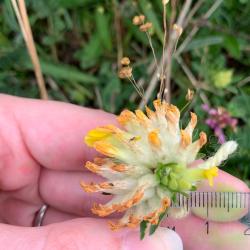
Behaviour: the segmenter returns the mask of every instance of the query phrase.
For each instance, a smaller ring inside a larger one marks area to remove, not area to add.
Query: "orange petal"
[[[122,164],[114,164],[116,165],[112,165],[111,168],[113,170],[119,172],[124,172],[126,169],[126,165]]]
[[[203,147],[207,142],[207,136],[205,132],[201,132],[199,136],[200,136],[199,139],[199,143],[200,147]]]
[[[118,155],[118,152],[117,148],[115,148],[112,144],[102,141],[97,141],[99,142],[95,142],[93,146],[97,151],[105,155],[110,157],[114,157]]]
[[[153,101],[153,105],[154,105],[156,111],[160,109],[162,105],[161,100],[159,99],[157,99]]]
[[[148,139],[151,144],[156,147],[160,147],[161,146],[161,142],[158,135],[157,131],[151,131],[148,135]]]
[[[113,205],[115,206],[115,210],[118,212],[122,212],[133,206],[141,200],[144,194],[144,192],[140,190],[138,190],[134,195],[133,197],[126,201],[120,204]]]
[[[191,118],[190,123],[192,128],[194,129],[196,127],[197,123],[197,115],[195,113],[191,112],[190,112]]]
[[[181,132],[181,141],[180,143],[182,148],[186,148],[187,146],[191,144],[191,138],[189,134],[184,130],[179,131]]]
[[[100,170],[100,166],[97,165],[89,161],[87,161],[85,165],[85,167],[89,170],[94,173],[98,173]]]
[[[93,183],[87,184],[84,182],[82,180],[80,184],[81,186],[84,190],[86,192],[97,192],[103,190],[103,189],[108,190],[113,188],[113,184],[108,182],[105,182],[97,184]]]
[[[120,229],[125,227],[134,228],[138,227],[140,223],[142,220],[138,218],[133,215],[130,215],[127,223],[123,223],[120,221],[117,222],[117,223],[110,221],[108,222],[109,226],[110,227],[112,231],[116,231]]]
[[[104,183],[96,184],[102,189],[112,189],[114,185],[112,183],[108,182],[102,182]]]
[[[99,187],[95,184],[92,183],[88,184],[84,183],[86,182],[81,181],[80,184],[84,191],[89,193],[90,192],[97,192],[99,191]]]
[[[116,222],[109,221],[108,223],[110,228],[112,231],[116,231],[122,228],[126,227],[126,224],[124,224],[120,222],[114,223]]]
[[[106,163],[107,163],[108,159],[107,158],[103,158],[98,157],[94,158],[94,163],[98,165],[102,165]]]
[[[117,118],[118,122],[122,125],[124,126],[125,125],[132,120],[136,118],[136,117],[133,112],[132,112],[128,110],[123,110],[125,111],[122,111],[120,115]]]
[[[155,112],[154,112],[146,106],[146,110],[147,116],[151,119],[155,117],[156,116]]]
[[[162,204],[161,207],[152,212],[142,218],[147,221],[148,221],[152,224],[158,224],[159,220],[159,216],[170,206],[171,202],[171,200],[167,197],[162,200]]]
[[[135,113],[138,120],[142,125],[147,125],[149,121],[148,117],[140,110],[136,110]]]
[[[166,116],[169,122],[173,124],[177,124],[179,121],[180,113],[179,109],[175,106],[171,104],[166,104],[165,113],[166,111]]]
[[[130,215],[129,220],[127,224],[128,227],[131,228],[135,228],[140,224],[141,220],[138,218],[132,215]]]
[[[94,204],[92,210],[91,208],[92,213],[93,213],[101,217],[104,217],[109,215],[114,212],[115,212],[115,210],[113,206],[110,206],[110,207],[99,204]]]

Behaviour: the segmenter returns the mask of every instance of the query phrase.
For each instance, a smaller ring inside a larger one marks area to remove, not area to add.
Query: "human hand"
[[[7,249],[32,249],[36,250],[45,249],[107,249],[111,250],[122,249],[154,249],[177,250],[182,249],[182,244],[177,234],[170,230],[161,228],[152,236],[140,241],[138,230],[121,230],[113,233],[108,227],[106,219],[97,219],[89,212],[93,202],[104,203],[110,198],[101,194],[92,195],[82,192],[79,180],[94,181],[99,178],[83,168],[84,162],[93,158],[95,153],[83,144],[83,135],[92,128],[114,122],[114,116],[97,110],[92,110],[58,102],[33,100],[0,95],[0,160],[0,245]],[[36,213],[44,203],[49,206],[43,221],[43,227],[31,227]]]

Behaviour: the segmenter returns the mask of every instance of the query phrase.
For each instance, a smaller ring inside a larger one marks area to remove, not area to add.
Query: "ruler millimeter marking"
[[[207,233],[208,235],[211,229],[209,223],[210,219],[209,216],[210,210],[219,209],[225,210],[225,212],[229,212],[236,209],[241,209],[243,212],[242,218],[239,219],[239,221],[247,226],[242,234],[250,236],[250,192],[213,192],[191,191],[188,196],[183,195],[179,193],[176,196],[176,200],[170,204],[172,208],[182,208],[189,212],[193,208],[197,208],[201,209],[205,211],[204,215],[206,218],[204,223],[206,235]],[[171,225],[170,229],[176,230],[176,226]]]
[[[177,194],[175,202],[172,202],[171,207],[180,208],[185,208],[186,207],[188,211],[191,208],[203,208],[207,207],[214,208],[223,208],[227,210],[228,212],[233,208],[248,208],[249,212],[250,210],[250,192],[205,192],[195,191],[191,192],[190,192],[189,196],[186,196],[179,193]]]

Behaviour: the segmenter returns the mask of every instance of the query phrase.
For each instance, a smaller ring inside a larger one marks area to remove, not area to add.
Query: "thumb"
[[[113,232],[108,228],[107,221],[99,219],[82,218],[64,222],[52,224],[45,226],[36,228],[18,227],[0,224],[0,228],[1,232],[6,232],[0,236],[0,244],[5,246],[5,250],[13,249],[24,250],[32,249],[36,250],[65,249],[106,250],[135,250],[139,249],[148,250],[183,250],[182,242],[179,236],[174,231],[164,228],[159,228],[154,235],[145,237],[145,240],[140,240],[138,230],[132,230],[126,229],[115,232]]]

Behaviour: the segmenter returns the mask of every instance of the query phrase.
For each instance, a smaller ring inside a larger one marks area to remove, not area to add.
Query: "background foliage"
[[[117,76],[117,60],[119,54],[127,55],[132,59],[135,79],[145,78],[145,90],[150,81],[150,74],[145,73],[153,59],[145,34],[138,31],[137,27],[132,25],[132,17],[139,13],[144,13],[154,26],[152,37],[155,49],[159,58],[162,50],[162,11],[161,0],[150,1],[144,0],[136,1],[98,0],[26,0],[28,12],[49,94],[51,99],[60,100],[86,106],[105,109],[106,111],[118,113],[123,107],[135,109],[140,100],[129,82],[120,80]],[[249,181],[250,171],[250,78],[249,74],[250,58],[249,34],[250,20],[250,0],[224,0],[208,19],[202,18],[214,2],[214,0],[205,0],[186,28],[178,44],[181,45],[183,40],[190,35],[193,28],[197,27],[198,31],[181,53],[182,58],[189,70],[195,77],[198,86],[194,86],[183,70],[180,64],[174,60],[172,74],[172,102],[182,107],[185,103],[185,95],[188,88],[195,89],[196,95],[188,109],[194,109],[203,121],[206,117],[206,113],[200,108],[205,99],[213,107],[223,106],[235,117],[239,119],[236,133],[229,129],[225,131],[227,138],[235,138],[240,145],[240,149],[227,163],[224,169],[245,180]],[[39,98],[38,90],[31,65],[21,33],[9,0],[2,0],[0,4],[0,92],[21,96]],[[203,149],[205,153],[213,151],[217,144],[217,140],[212,131],[205,123],[199,127],[208,133],[212,147]],[[178,0],[177,5],[177,14],[180,9],[183,1]],[[156,91],[152,95],[153,100],[156,95]],[[168,19],[171,13],[168,8]],[[184,112],[184,118],[188,112]]]

